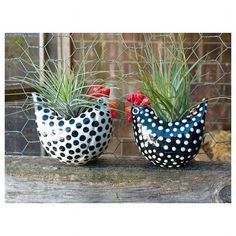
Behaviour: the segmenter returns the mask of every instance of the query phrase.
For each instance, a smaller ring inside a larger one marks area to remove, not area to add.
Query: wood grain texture
[[[217,202],[231,202],[231,168],[230,163],[202,162],[193,161],[188,165],[180,169],[162,169],[155,166],[142,158],[127,157],[117,158],[106,156],[99,158],[98,160],[84,166],[70,166],[64,165],[51,158],[45,157],[20,157],[7,156],[5,169],[6,173],[5,185],[5,201],[18,203],[23,202],[34,203],[39,202],[52,203],[60,203],[101,202],[105,203],[124,202],[131,202],[150,203],[154,202],[163,203],[193,203],[202,202],[206,203]]]

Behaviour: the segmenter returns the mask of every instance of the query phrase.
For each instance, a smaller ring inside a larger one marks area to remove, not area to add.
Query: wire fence
[[[86,66],[87,70],[97,70],[110,72],[99,75],[120,89],[111,89],[111,98],[120,102],[120,110],[126,105],[125,97],[127,94],[135,92],[140,85],[135,69],[134,54],[136,50],[142,53],[144,45],[144,34],[138,33],[111,33],[107,34],[87,33],[56,34],[52,33],[44,34],[20,33],[22,34],[5,34],[5,49],[6,53],[5,64],[5,84],[6,96],[5,111],[6,115],[5,122],[5,152],[7,156],[12,155],[30,155],[43,156],[47,154],[42,150],[37,134],[33,109],[27,109],[27,104],[30,98],[20,95],[21,91],[30,92],[31,88],[19,83],[13,83],[8,79],[14,76],[33,77],[35,72],[32,67],[24,63],[23,59],[29,54],[35,64],[40,66],[50,65],[50,61],[56,61],[67,60],[71,67],[76,68],[80,62],[82,50],[90,48],[89,56],[88,58],[89,62]],[[189,66],[193,65],[200,57],[208,52],[211,52],[199,64],[194,71],[198,76],[199,79],[193,83],[191,90],[191,99],[193,103],[199,101],[204,97],[210,98],[215,97],[221,97],[210,102],[206,122],[206,137],[199,155],[197,156],[196,160],[226,160],[230,159],[231,144],[231,101],[222,97],[231,97],[231,35],[226,33],[187,33],[185,36],[185,41],[184,45],[186,54],[190,56],[189,61]],[[134,142],[131,125],[126,121],[126,117],[120,113],[118,118],[114,123],[114,130],[111,142],[105,154],[117,157],[134,156],[141,156]],[[159,47],[163,41],[170,34],[156,33],[145,34],[148,38],[154,49]],[[120,79],[121,74],[123,79],[121,84]],[[91,82],[96,78],[90,77]]]

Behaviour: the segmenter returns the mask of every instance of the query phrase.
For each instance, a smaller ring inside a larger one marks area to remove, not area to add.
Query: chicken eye
[[[133,109],[133,114],[135,115],[139,113],[139,109],[136,107],[134,108]]]

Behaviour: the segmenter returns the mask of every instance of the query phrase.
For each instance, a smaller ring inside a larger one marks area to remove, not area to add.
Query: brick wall
[[[70,54],[72,66],[76,67],[80,60],[81,56],[81,40],[83,39],[85,47],[88,47],[96,38],[100,40],[91,51],[89,55],[90,62],[87,67],[88,70],[95,68],[98,70],[106,70],[110,72],[99,75],[120,88],[119,90],[113,89],[111,93],[112,98],[121,101],[120,108],[124,107],[125,99],[125,95],[136,91],[140,84],[136,79],[133,56],[134,52],[134,45],[138,52],[142,54],[142,46],[144,41],[143,34],[139,33],[116,33],[110,34],[82,33],[74,33],[70,35],[71,45],[71,50]],[[204,97],[210,98],[214,97],[231,96],[231,34],[227,33],[213,33],[209,34],[189,33],[185,35],[186,55],[193,53],[188,63],[191,65],[202,55],[214,49],[196,69],[195,71],[200,78],[193,84],[191,98],[193,102],[199,101]],[[140,155],[133,139],[131,124],[127,123],[125,117],[120,115],[118,120],[114,122],[115,131],[107,152],[116,156],[125,156],[129,155],[134,156]],[[207,131],[211,132],[217,129],[231,130],[231,102],[226,99],[220,98],[210,102],[207,118]],[[47,59],[56,58],[56,34],[48,34],[46,40],[45,46]],[[154,48],[159,47],[160,43],[167,34],[153,33],[148,35],[151,37],[151,42]],[[6,79],[12,73],[11,62],[6,59]],[[119,77],[122,71],[126,82],[119,83]],[[7,119],[6,121],[6,130],[13,129]],[[17,139],[21,139],[21,131],[14,135]],[[10,47],[5,49],[11,52]],[[23,40],[28,41],[27,36]],[[32,51],[31,43],[29,47]],[[27,132],[33,132],[31,129]]]

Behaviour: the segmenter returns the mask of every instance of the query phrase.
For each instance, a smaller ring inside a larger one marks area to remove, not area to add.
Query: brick
[[[131,41],[142,41],[144,40],[143,35],[143,33],[122,33],[122,36],[123,40],[128,42]]]
[[[113,43],[107,42],[106,44],[105,42],[104,49],[104,60],[108,60],[109,61],[114,60],[118,60],[118,61],[122,59],[120,55],[121,54],[120,49],[120,45],[117,43]],[[119,59],[118,57],[119,55]]]
[[[199,33],[184,33],[184,42],[189,43],[194,43],[198,41],[201,37]]]
[[[207,43],[203,44],[203,50],[202,55],[207,55],[205,54],[210,53],[206,56],[204,56],[204,60],[206,61],[211,60],[218,60],[220,56],[221,52],[221,45],[219,44],[212,44]]]
[[[118,155],[118,156],[122,155],[121,148],[121,141],[119,140],[115,137],[111,138],[111,140],[106,151],[105,150],[105,154],[111,154]]]
[[[202,76],[201,78],[201,82],[211,82],[218,81],[216,80],[222,76],[222,71],[220,69],[218,64],[203,64],[201,67]]]
[[[231,45],[231,33],[222,33],[222,35],[220,36],[222,40],[227,46]]]
[[[222,54],[222,63],[231,63],[231,48],[227,48]]]
[[[231,109],[231,105],[227,103],[221,103],[223,104],[218,103],[214,105],[212,105],[210,104],[208,108],[207,115],[207,119],[208,123],[210,121],[216,122],[219,119],[228,119],[230,116]]]

